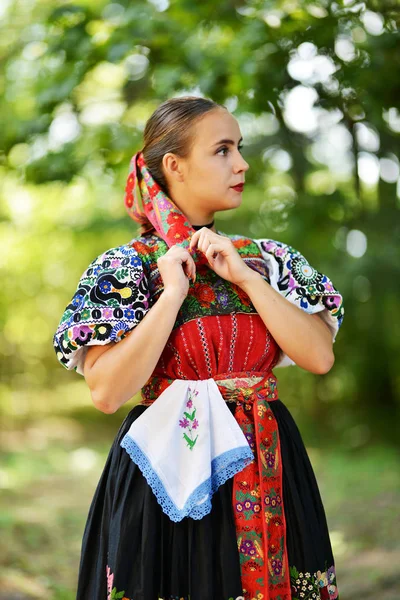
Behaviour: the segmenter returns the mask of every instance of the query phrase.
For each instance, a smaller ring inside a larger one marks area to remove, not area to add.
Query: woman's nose
[[[249,169],[249,165],[244,159],[241,155],[240,158],[237,162],[235,166],[235,170],[236,172],[241,171],[246,171]]]

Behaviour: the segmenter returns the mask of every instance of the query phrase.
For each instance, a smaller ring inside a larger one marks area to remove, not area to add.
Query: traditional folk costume
[[[141,401],[127,414],[114,440],[91,504],[83,538],[76,600],[174,600],[298,600],[338,598],[336,576],[326,517],[313,469],[297,425],[279,396],[274,368],[294,364],[272,337],[245,291],[217,275],[199,250],[189,249],[196,264],[196,283],[192,283],[153,373],[141,390]],[[156,261],[175,243],[187,248],[194,228],[152,177],[140,151],[132,158],[125,196],[125,207],[135,222],[152,224],[157,233],[149,231],[125,244],[107,250],[93,260],[82,275],[70,303],[66,307],[53,338],[56,355],[62,365],[83,375],[83,361],[89,345],[117,343],[132,332],[163,292],[163,282]],[[289,245],[270,239],[254,239],[241,235],[228,235],[217,229],[217,234],[229,237],[245,263],[260,274],[277,292],[309,314],[320,313],[335,338],[344,316],[342,297],[328,277],[312,267],[301,253]]]

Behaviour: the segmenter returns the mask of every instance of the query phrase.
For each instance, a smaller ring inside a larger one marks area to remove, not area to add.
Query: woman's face
[[[226,110],[217,108],[204,115],[194,126],[194,143],[189,156],[183,159],[169,153],[165,155],[163,160],[172,199],[187,216],[191,223],[202,223],[212,216],[215,211],[231,209],[240,205],[242,198],[242,192],[237,191],[231,187],[245,182],[245,173],[250,166],[243,158],[240,151],[241,133],[236,119]]]

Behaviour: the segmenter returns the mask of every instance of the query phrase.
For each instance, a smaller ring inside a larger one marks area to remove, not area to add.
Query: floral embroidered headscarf
[[[188,249],[193,259],[197,263],[209,264],[203,253],[188,248],[191,236],[195,231],[184,214],[174,203],[161,188],[153,178],[146,164],[142,151],[138,151],[132,158],[130,162],[130,168],[125,190],[124,204],[130,217],[143,226],[150,221],[159,235],[163,238],[169,248],[176,244]]]

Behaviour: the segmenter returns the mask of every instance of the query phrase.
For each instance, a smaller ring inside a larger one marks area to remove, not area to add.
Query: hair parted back
[[[168,196],[169,194],[168,186],[162,167],[162,161],[165,154],[171,152],[182,158],[188,157],[194,143],[193,126],[203,115],[217,108],[223,108],[227,111],[226,107],[210,99],[196,96],[183,96],[169,99],[161,103],[146,122],[144,133],[144,145],[142,150],[145,161],[152,176]],[[155,230],[150,223],[140,227],[139,235],[150,233]]]

